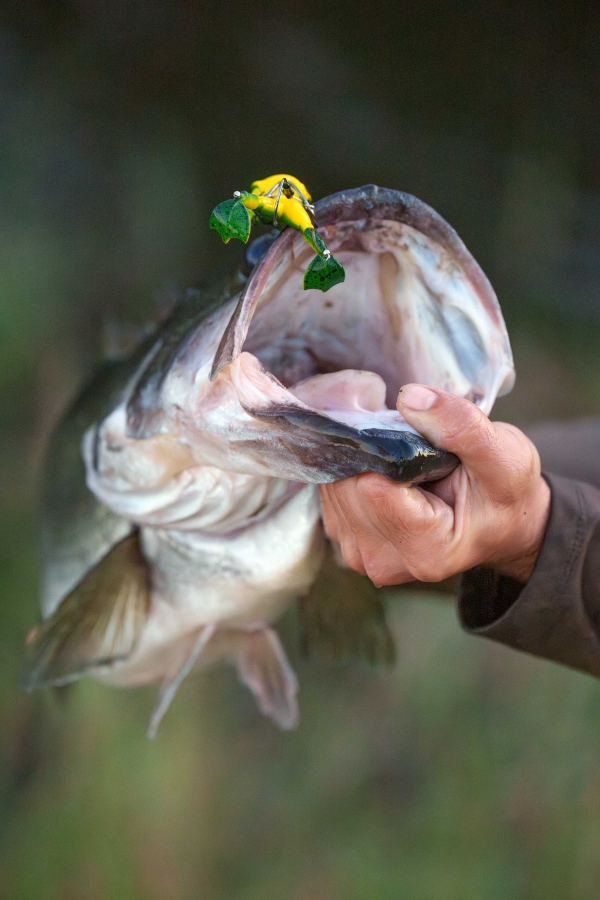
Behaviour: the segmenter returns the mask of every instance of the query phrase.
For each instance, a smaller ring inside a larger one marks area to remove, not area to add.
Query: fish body
[[[443,477],[459,463],[455,456],[433,447],[405,423],[395,408],[396,392],[407,381],[425,382],[473,400],[488,414],[497,395],[510,389],[514,376],[509,342],[497,299],[485,276],[451,227],[431,209],[412,196],[372,185],[328,197],[314,207],[319,230],[349,275],[327,293],[303,290],[302,273],[311,248],[292,228],[247,250],[248,275],[239,270],[226,285],[211,292],[189,292],[156,336],[148,338],[131,359],[115,362],[85,393],[56,432],[49,458],[44,516],[46,557],[42,623],[32,636],[25,685],[64,684],[86,673],[122,686],[161,682],[159,701],[150,729],[154,733],[180,682],[190,672],[221,658],[231,661],[265,713],[286,729],[297,723],[296,680],[273,625],[293,600],[304,597],[312,635],[322,641],[338,628],[328,645],[349,647],[374,662],[392,658],[378,599],[345,589],[318,601],[310,599],[327,548],[322,529],[316,485],[369,471],[412,484]]]

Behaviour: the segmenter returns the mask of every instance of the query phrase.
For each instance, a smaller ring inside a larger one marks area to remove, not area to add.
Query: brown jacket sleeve
[[[534,570],[527,584],[523,585],[482,566],[464,574],[459,588],[458,609],[461,623],[467,631],[501,642],[509,646],[564,664],[600,677],[600,490],[588,484],[549,474],[544,476],[551,487],[552,496],[550,517],[543,545]]]

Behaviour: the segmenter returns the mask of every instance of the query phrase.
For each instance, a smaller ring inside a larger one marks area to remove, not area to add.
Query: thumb
[[[396,406],[406,421],[436,446],[455,453],[468,470],[484,477],[488,476],[501,477],[501,472],[506,468],[508,444],[512,445],[514,438],[511,431],[496,428],[480,409],[473,403],[438,389],[410,383],[400,390]]]

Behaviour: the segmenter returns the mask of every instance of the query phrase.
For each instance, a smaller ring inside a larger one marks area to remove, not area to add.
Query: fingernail
[[[430,409],[434,404],[438,398],[438,394],[434,391],[426,387],[415,384],[411,384],[402,388],[399,394],[398,400],[403,406],[416,411],[425,411]]]

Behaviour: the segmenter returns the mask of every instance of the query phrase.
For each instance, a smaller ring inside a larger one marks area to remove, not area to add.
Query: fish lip
[[[215,354],[209,375],[209,381],[214,381],[220,372],[235,360],[240,355],[260,294],[261,289],[266,283],[280,255],[290,250],[295,234],[294,229],[286,228],[273,244],[267,253],[254,269],[242,291],[235,309],[226,327]]]
[[[451,452],[435,447],[421,436],[409,431],[396,431],[373,428],[359,430],[316,411],[293,405],[284,407],[274,405],[259,411],[247,409],[250,414],[264,421],[281,421],[292,434],[309,432],[327,439],[332,448],[339,452],[343,447],[350,459],[331,452],[328,461],[328,473],[331,481],[341,480],[364,472],[375,472],[397,482],[416,484],[441,479],[452,473],[461,460]]]
[[[495,292],[489,280],[453,227],[436,211],[423,201],[411,194],[393,189],[370,184],[358,188],[340,191],[320,200],[315,206],[315,214],[319,228],[363,217],[367,220],[391,219],[409,225],[435,241],[448,251],[468,275],[481,300],[490,313],[494,323],[501,328],[508,342],[507,332]]]
[[[465,272],[494,324],[504,339],[508,363],[512,366],[512,357],[508,335],[497,297],[489,280],[452,226],[430,206],[411,194],[393,189],[369,184],[358,188],[343,190],[323,198],[315,204],[315,217],[319,228],[351,221],[368,221],[389,219],[409,225],[435,241],[447,250]],[[212,382],[222,370],[240,355],[262,288],[282,255],[290,249],[297,232],[287,227],[252,272],[241,294],[235,310],[225,330],[214,357],[209,376]],[[514,385],[514,370],[508,372],[499,394],[508,393]]]

